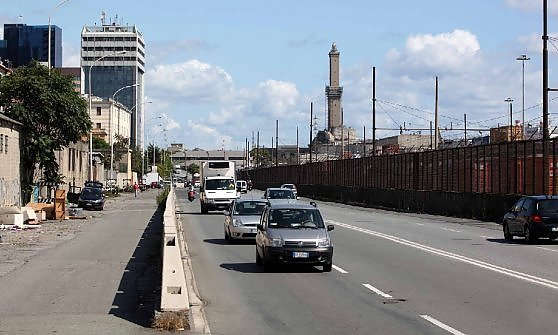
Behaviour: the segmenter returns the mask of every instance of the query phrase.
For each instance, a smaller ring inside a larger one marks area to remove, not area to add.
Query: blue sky
[[[111,18],[118,14],[124,23],[136,24],[144,34],[147,44],[146,95],[153,101],[147,113],[164,114],[171,141],[209,148],[220,147],[223,142],[228,149],[241,147],[246,136],[259,129],[266,146],[273,135],[275,118],[280,120],[280,144],[294,143],[296,125],[300,127],[302,142],[307,142],[309,102],[314,100],[320,127],[324,125],[324,102],[323,91],[328,75],[328,52],[332,42],[336,42],[341,52],[341,81],[345,88],[343,101],[346,123],[362,133],[362,125],[370,126],[370,71],[372,64],[378,67],[378,98],[384,100],[378,114],[378,126],[391,127],[404,122],[424,127],[432,117],[434,75],[440,76],[440,111],[443,116],[441,124],[458,123],[467,112],[469,120],[479,121],[503,115],[491,123],[506,122],[505,97],[512,96],[518,103],[521,97],[520,66],[514,59],[521,53],[528,53],[532,58],[527,71],[527,107],[540,102],[540,43],[541,17],[538,0],[446,1],[439,0],[401,1],[216,1],[194,2],[173,0],[163,1],[95,1],[73,0],[54,13],[53,22],[63,29],[64,64],[79,65],[80,32],[83,25],[99,22],[101,9]],[[46,24],[49,11],[58,1],[19,0],[4,4],[0,14],[0,23],[21,21],[28,24]],[[409,113],[410,109],[395,108],[391,102],[426,110]],[[541,109],[528,110],[528,120],[537,117]],[[551,65],[557,61],[558,51],[551,46]],[[444,137],[459,137],[463,134],[446,132]],[[492,125],[482,122],[468,127]],[[558,16],[552,16],[551,29]]]

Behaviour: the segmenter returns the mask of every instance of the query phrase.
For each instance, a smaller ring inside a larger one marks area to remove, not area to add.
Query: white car
[[[268,204],[267,201],[242,199],[238,199],[233,202],[228,210],[224,212],[225,216],[224,225],[224,232],[225,240],[229,241],[233,239],[255,239],[257,232],[257,226],[260,222],[261,215]]]
[[[247,182],[243,180],[238,180],[236,183],[237,191],[241,193],[247,193],[248,189],[247,186]]]
[[[280,187],[283,188],[291,189],[292,190],[296,198],[298,199],[297,190],[295,185],[293,184],[284,184]]]

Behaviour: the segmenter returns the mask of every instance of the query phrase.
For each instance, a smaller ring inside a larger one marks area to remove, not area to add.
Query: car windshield
[[[234,214],[237,215],[247,215],[258,216],[262,214],[266,206],[266,202],[256,201],[245,201],[241,202],[237,202],[235,206],[235,209]]]
[[[290,184],[286,184],[281,187],[283,188],[291,189],[295,189],[294,185]]]
[[[551,214],[556,215],[558,214],[558,199],[554,199],[556,200],[544,200],[539,202],[538,205],[539,214],[542,215],[547,215]]]
[[[97,200],[101,198],[102,197],[102,193],[100,189],[92,188],[84,188],[82,191],[81,195],[82,199],[87,200]]]
[[[292,191],[287,189],[283,189],[285,190],[270,190],[269,189],[267,198],[270,199],[295,199],[295,197]]]
[[[324,224],[318,209],[274,209],[270,211],[268,224],[270,228],[290,228],[294,229],[303,228],[309,228],[313,229],[324,228]]]
[[[206,181],[205,189],[208,190],[235,190],[235,184],[234,179],[210,179]]]

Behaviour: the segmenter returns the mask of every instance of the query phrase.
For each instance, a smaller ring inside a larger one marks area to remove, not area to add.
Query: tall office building
[[[82,31],[81,46],[82,94],[89,94],[89,72],[90,66],[94,65],[91,69],[91,87],[92,95],[104,98],[112,98],[114,93],[124,86],[138,85],[119,92],[115,99],[133,111],[130,141],[132,146],[140,146],[143,150],[144,108],[143,100],[144,94],[145,50],[145,44],[142,33],[134,26],[124,26],[114,23],[98,26],[85,26]]]
[[[48,25],[30,26],[23,24],[4,24],[4,39],[0,44],[0,56],[10,62],[10,66],[17,67],[26,65],[34,60],[48,65]],[[62,29],[54,25],[51,25],[51,65],[54,67],[62,67]]]

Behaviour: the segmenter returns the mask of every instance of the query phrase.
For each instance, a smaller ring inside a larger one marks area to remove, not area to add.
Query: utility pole
[[[278,120],[276,120],[276,133],[275,150],[275,165],[277,168],[278,164]]]
[[[256,165],[259,169],[260,165],[260,153],[259,140],[260,136],[259,131],[258,129],[257,133],[256,156]]]
[[[430,121],[430,148],[432,151],[433,147],[433,134],[432,121]]]
[[[548,194],[548,181],[547,158],[547,146],[546,144],[549,138],[548,107],[548,95],[549,91],[548,82],[548,11],[548,0],[543,0],[543,34],[542,38],[543,42],[543,100],[542,104],[543,110],[543,154],[543,194]]]
[[[344,129],[345,128],[341,127],[341,159],[344,159],[344,151],[345,153],[344,146]]]
[[[509,103],[509,141],[512,141],[514,137],[513,134],[513,107],[512,102],[515,101],[511,98],[508,98],[504,101]]]
[[[464,146],[467,146],[467,114],[464,114]]]
[[[372,128],[373,126],[372,133],[372,148],[373,152],[372,155],[375,156],[376,154],[376,67],[373,67],[372,82],[373,82],[372,93],[373,98],[372,99],[372,107],[373,105],[372,111],[373,115],[372,120]]]
[[[311,164],[312,162],[312,145],[313,127],[313,102],[311,102],[310,107],[310,133],[309,152],[309,160]]]
[[[438,115],[438,76],[436,76],[435,79],[435,111],[434,132],[434,149],[436,150],[438,149],[439,137],[438,139],[439,134]]]
[[[363,153],[362,157],[366,157],[366,127],[364,124],[363,129]]]
[[[299,141],[299,129],[297,124],[296,131],[296,140],[297,158],[297,165],[300,165],[300,158]]]

